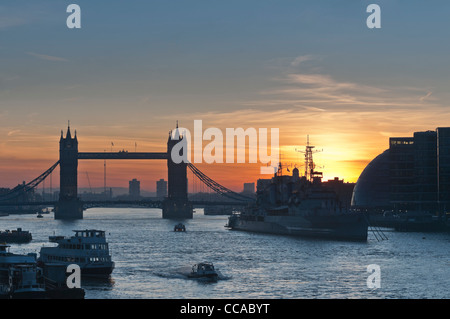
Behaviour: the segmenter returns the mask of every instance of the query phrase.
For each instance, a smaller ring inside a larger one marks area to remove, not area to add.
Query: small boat
[[[176,225],[175,224],[174,231],[177,232],[182,232],[186,231],[185,225],[181,223],[180,223]]]
[[[215,280],[217,280],[219,275],[215,269],[213,264],[208,262],[204,262],[193,265],[191,273],[187,276],[190,278],[205,278]]]
[[[37,218],[43,218],[42,214],[40,213],[38,213],[37,216]]]

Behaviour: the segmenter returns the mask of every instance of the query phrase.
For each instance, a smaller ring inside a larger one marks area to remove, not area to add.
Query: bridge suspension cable
[[[29,183],[20,185],[14,188],[10,191],[0,196],[0,201],[4,201],[16,198],[31,190],[35,188],[51,174],[55,168],[59,165],[59,161],[58,161],[47,170],[39,176],[31,181]]]
[[[215,192],[221,195],[229,198],[234,200],[243,201],[254,201],[254,199],[250,197],[240,194],[229,189],[223,186],[210,178],[202,172],[196,167],[192,163],[188,163],[187,165],[194,175],[207,186]]]

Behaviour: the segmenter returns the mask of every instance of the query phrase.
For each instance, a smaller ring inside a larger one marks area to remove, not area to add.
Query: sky
[[[316,162],[327,180],[336,177],[354,183],[366,165],[387,147],[390,136],[412,136],[413,132],[429,130],[450,124],[449,98],[450,50],[448,19],[450,5],[449,1],[379,0],[364,1],[358,0],[236,0],[108,1],[17,0],[0,2],[0,187],[12,187],[23,181],[31,181],[58,160],[60,130],[66,131],[69,119],[72,130],[77,130],[80,152],[130,151],[153,152],[165,151],[168,133],[176,124],[193,130],[194,120],[203,120],[203,128],[279,128],[282,165],[303,169],[303,155],[296,150],[304,150],[307,136],[320,152],[315,154]],[[134,178],[141,180],[141,188],[152,191],[160,178],[167,179],[166,163],[159,161],[107,161],[107,182],[110,187],[128,187],[128,181]],[[269,176],[259,174],[260,164],[198,164],[199,168],[224,186],[240,191],[244,182],[252,182]],[[87,174],[92,187],[103,187],[103,161],[79,161],[79,187],[88,187]],[[81,29],[69,29],[66,24],[68,4],[77,3],[81,9]],[[368,29],[366,7],[372,3],[379,4],[381,11],[381,29]],[[54,188],[60,183],[54,175],[52,181]]]

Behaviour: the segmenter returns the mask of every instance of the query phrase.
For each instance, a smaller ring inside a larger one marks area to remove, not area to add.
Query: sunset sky
[[[379,0],[364,1],[308,0],[177,0],[167,1],[17,0],[0,2],[0,187],[12,187],[23,181],[29,181],[38,176],[58,160],[58,144],[61,128],[66,132],[68,122],[77,133],[80,152],[122,150],[148,152],[165,151],[168,134],[178,120],[181,126],[192,129],[194,120],[203,120],[203,128],[279,128],[282,162],[303,169],[303,155],[295,150],[304,150],[307,135],[320,152],[314,157],[326,180],[336,176],[353,183],[369,161],[387,148],[389,136],[412,136],[414,131],[432,130],[440,126],[450,126],[450,52],[449,1]],[[134,178],[141,180],[141,188],[154,192],[156,179],[167,178],[166,162],[161,161],[107,161],[107,186],[128,187],[128,181]],[[269,177],[258,173],[260,165],[227,164],[217,165],[201,164],[199,168],[223,185],[241,192],[243,183]],[[79,161],[79,187],[88,187],[87,171],[92,187],[103,187],[103,161]],[[381,8],[381,29],[368,29],[366,6],[376,2]],[[81,7],[81,29],[68,29],[66,7],[74,2]],[[58,170],[52,178],[53,188],[59,184]]]

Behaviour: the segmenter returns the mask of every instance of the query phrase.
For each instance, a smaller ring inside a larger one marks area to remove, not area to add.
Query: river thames
[[[81,285],[85,290],[87,299],[222,299],[226,298],[241,299],[265,298],[270,299],[380,299],[446,299],[450,297],[450,257],[449,253],[450,233],[406,233],[383,230],[389,240],[379,240],[370,230],[367,242],[351,242],[320,240],[226,230],[227,216],[208,216],[203,214],[203,210],[196,210],[193,219],[182,221],[186,226],[186,232],[174,232],[173,227],[179,221],[162,219],[160,209],[128,208],[94,208],[84,211],[84,219],[72,221],[54,220],[52,212],[39,219],[34,215],[12,215],[1,217],[1,229],[13,229],[20,227],[33,233],[33,240],[27,244],[11,244],[11,253],[39,253],[40,247],[49,246],[48,237],[54,235],[72,236],[73,230],[96,229],[105,231],[115,265],[115,269],[108,280],[82,279]],[[208,282],[187,278],[192,265],[204,261],[212,262],[221,274],[218,282]],[[370,265],[379,265],[379,288],[369,288],[367,279],[371,275],[366,268]]]

